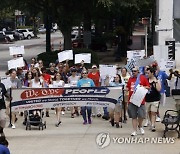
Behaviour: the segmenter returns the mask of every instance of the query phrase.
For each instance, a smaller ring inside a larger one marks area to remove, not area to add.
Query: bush
[[[59,50],[55,50],[57,51],[50,52],[46,52],[42,53],[37,56],[37,59],[40,60],[40,59],[43,60],[44,66],[47,67],[49,66],[49,63],[53,62],[53,63],[57,61],[58,57]],[[88,68],[90,68],[92,64],[97,64],[98,66],[99,62],[99,59],[97,53],[89,49],[83,48],[75,48],[77,49],[73,49],[73,56],[75,60],[75,54],[86,53],[91,53],[91,64],[86,64],[84,65]],[[73,66],[74,64],[74,60],[70,60],[69,63],[70,66]]]

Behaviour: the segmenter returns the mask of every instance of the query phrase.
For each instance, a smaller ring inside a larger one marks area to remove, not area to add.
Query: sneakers
[[[66,113],[63,111],[61,111],[61,114],[64,115]]]
[[[137,136],[137,132],[135,131],[131,133],[131,136]]]
[[[15,129],[16,128],[14,124],[12,124],[12,129]]]
[[[157,116],[156,118],[156,122],[161,122],[161,118]]]
[[[71,114],[71,118],[74,118],[74,114]]]
[[[146,120],[144,124],[144,127],[147,127],[149,124],[149,120]]]
[[[91,119],[88,119],[88,123],[91,124],[92,123]]]
[[[86,125],[87,123],[87,121],[85,121],[84,120],[83,125]]]
[[[119,122],[116,122],[116,128],[117,128],[121,127],[119,126]]]
[[[139,128],[141,135],[144,135],[145,133],[144,129],[141,127]]]
[[[110,122],[113,127],[114,125],[114,119],[111,119]]]
[[[101,116],[100,112],[98,115],[97,113],[97,117],[101,117]]]
[[[154,132],[156,131],[155,126],[151,126],[151,131]]]
[[[61,121],[60,121],[56,124],[55,123],[56,128],[57,126],[58,128],[61,123]]]

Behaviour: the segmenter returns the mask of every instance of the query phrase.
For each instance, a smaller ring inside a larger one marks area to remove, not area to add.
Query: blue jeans
[[[107,116],[108,118],[109,114],[107,107],[103,107],[104,112],[104,116]]]
[[[83,120],[87,122],[86,109],[87,111],[88,119],[92,118],[91,117],[92,109],[92,107],[87,106],[83,106],[82,108],[81,106],[81,111],[83,119]]]

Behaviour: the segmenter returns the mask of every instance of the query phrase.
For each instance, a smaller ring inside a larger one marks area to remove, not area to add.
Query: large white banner
[[[120,96],[122,96],[122,87],[85,87],[81,88],[40,88],[32,89],[34,88],[20,89],[12,89],[12,98],[13,98],[11,103],[12,111],[20,111],[36,109],[51,108],[61,107],[80,106],[94,106],[107,107],[114,108],[117,101]]]
[[[25,46],[12,46],[14,47],[9,47],[10,55],[16,55],[21,54],[25,54],[24,47]]]

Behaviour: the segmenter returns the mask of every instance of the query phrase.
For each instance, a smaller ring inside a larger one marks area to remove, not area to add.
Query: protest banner
[[[71,50],[66,50],[58,53],[58,58],[59,62],[61,62],[67,60],[73,60],[73,51]]]
[[[140,59],[136,61],[136,66],[142,67],[150,65],[154,62],[154,58],[150,57],[148,58]]]
[[[91,63],[91,53],[83,53],[79,54],[75,54],[75,64],[81,63],[83,61],[85,63]]]
[[[126,68],[128,72],[131,72],[132,70],[136,65],[136,63],[134,59],[132,59],[125,65],[125,69]]]
[[[17,69],[19,67],[24,67],[24,62],[23,57],[18,58],[14,59],[8,61],[8,68],[9,70],[15,68],[13,69]]]
[[[115,77],[117,73],[117,66],[115,65],[101,65],[103,64],[99,65],[99,69],[100,75],[102,78],[103,79],[107,78],[105,77],[107,76],[111,77]]]
[[[136,59],[134,60],[139,59],[143,59],[145,56],[145,50],[129,50],[131,51],[127,51],[127,57],[129,62],[131,59]]]
[[[120,95],[122,94],[122,87],[83,87],[81,88],[36,88],[12,89],[12,98],[13,98],[11,102],[12,111],[20,111],[36,109],[51,108],[61,107],[80,106],[97,106],[114,108]]]
[[[10,77],[1,77],[0,79],[1,83],[3,83],[6,89],[10,89],[12,84],[11,80],[10,82]]]
[[[173,61],[161,59],[159,63],[158,64],[161,70],[169,72],[167,71],[170,69],[174,69],[175,67],[175,61]]]
[[[21,54],[25,54],[24,47],[25,46],[12,46],[14,47],[9,47],[10,55],[16,55]]]

